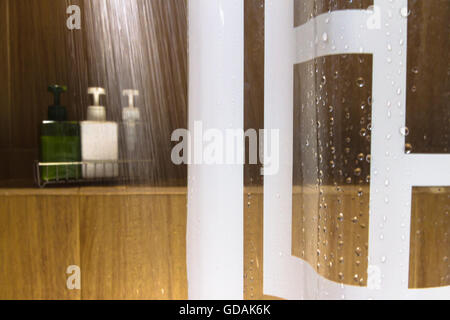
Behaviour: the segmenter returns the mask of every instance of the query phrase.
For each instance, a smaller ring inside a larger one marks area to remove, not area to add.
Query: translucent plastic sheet
[[[449,103],[448,56],[435,58],[433,66],[415,52],[417,47],[429,57],[434,55],[426,45],[448,47],[448,39],[441,34],[448,26],[449,1],[368,1],[289,1],[282,3],[271,2],[266,9],[266,114],[279,113],[277,118],[266,118],[266,128],[289,126],[282,137],[287,143],[281,154],[283,166],[279,175],[265,179],[264,290],[266,294],[295,299],[348,299],[449,298],[449,208],[450,159],[448,153]],[[292,194],[292,205],[285,199],[273,198],[273,194]],[[421,73],[426,81],[418,82],[417,78]]]
[[[253,298],[261,286],[262,295],[286,299],[374,299],[427,298],[448,299],[450,295],[449,234],[450,176],[448,101],[448,1],[419,1],[395,0],[351,1],[311,0],[265,1],[264,28],[254,27],[264,40],[247,36],[248,28],[237,22],[245,11],[244,19],[251,19],[242,2],[190,1],[190,47],[196,51],[190,51],[190,128],[198,118],[218,127],[260,125],[257,119],[264,113],[264,130],[279,130],[279,172],[249,181],[247,166],[225,167],[190,166],[189,173],[188,279],[190,298],[243,298],[240,277],[244,278],[246,298]],[[264,110],[258,108],[259,102],[257,72],[247,73],[252,64],[264,72]],[[235,62],[240,61],[243,50],[246,55],[245,84],[248,100],[239,100],[243,70]],[[258,45],[264,43],[264,65],[258,65]],[[204,13],[203,22],[215,32],[204,32],[197,10]],[[227,109],[215,99],[225,102],[231,100],[232,109]],[[226,212],[216,208],[226,202]],[[202,77],[191,73],[201,69]],[[251,40],[252,48],[242,38]],[[437,47],[444,48],[439,55]]]

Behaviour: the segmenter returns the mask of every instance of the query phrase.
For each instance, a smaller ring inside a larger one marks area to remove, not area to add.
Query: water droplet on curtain
[[[408,154],[412,153],[413,148],[411,144],[410,143],[406,143],[405,146],[405,150],[406,154]]]
[[[410,135],[409,134],[409,128],[407,127],[403,127],[399,129],[401,130],[400,131],[401,135],[406,136]]]
[[[361,88],[363,88],[365,86],[365,82],[364,78],[360,77],[356,80],[356,85]]]
[[[407,18],[411,13],[411,11],[407,8],[409,7],[402,7],[400,10],[400,15],[405,18]]]

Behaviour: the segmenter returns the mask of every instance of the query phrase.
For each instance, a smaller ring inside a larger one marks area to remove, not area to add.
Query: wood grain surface
[[[11,142],[10,121],[11,123],[10,96],[10,57],[9,34],[9,4],[8,0],[0,0],[0,62],[1,60],[0,67],[0,149],[9,147]],[[5,172],[0,169],[0,180],[5,178]],[[0,165],[2,165],[2,160],[0,160]]]
[[[66,283],[67,279],[66,270],[69,265],[80,265],[79,216],[79,198],[75,195],[0,195],[0,299],[72,299],[76,300],[81,298],[80,291],[67,290]]]
[[[409,284],[409,288],[426,288],[446,286],[450,286],[450,187],[432,188],[418,187],[413,189],[411,225],[410,250],[410,261]]]
[[[186,251],[186,190],[182,188],[117,187],[113,188],[29,189],[0,189],[0,299],[187,299]],[[343,233],[344,245],[339,250],[339,237],[335,235],[327,238],[317,236],[318,230],[311,213],[317,212],[317,204],[307,200],[318,195],[312,190],[303,190],[297,187],[294,191],[294,201],[304,202],[303,210],[293,211],[293,255],[306,260],[314,266],[320,263],[319,273],[333,281],[359,285],[365,283],[354,283],[353,275],[357,272],[364,279],[367,253],[364,246],[360,255],[355,255],[354,248],[364,245],[368,223],[364,218],[355,223],[346,216],[344,221],[331,221],[325,225],[330,230],[338,224]],[[449,236],[450,231],[449,202],[450,188],[414,188],[411,239],[410,288],[419,288],[449,285],[450,272],[448,258],[450,254]],[[246,188],[246,198],[244,256],[244,287],[246,299],[276,299],[263,294],[263,196],[261,187]],[[69,291],[66,286],[67,275],[66,270],[69,265],[78,265],[81,269],[81,290]],[[350,201],[345,210],[349,212],[358,212],[361,202]],[[301,212],[309,212],[304,227],[309,226],[301,231]],[[334,268],[327,266],[324,256],[333,257]],[[336,259],[341,256],[345,258],[342,267]],[[321,258],[317,258],[317,247],[321,250]],[[355,197],[352,192],[343,198]],[[335,195],[330,192],[330,204]],[[323,246],[323,241],[328,241],[328,246]],[[340,271],[345,278],[340,278]],[[330,209],[335,212],[333,204]]]
[[[80,202],[81,213],[80,217],[81,269],[83,273],[82,284],[82,299],[187,299],[186,256],[185,240],[186,232],[186,195],[182,194],[149,195],[129,194],[119,195],[81,195]]]

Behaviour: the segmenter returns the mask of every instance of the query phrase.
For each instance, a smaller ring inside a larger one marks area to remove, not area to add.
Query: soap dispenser
[[[123,91],[123,95],[128,97],[128,106],[122,109],[122,117],[124,128],[125,139],[126,149],[129,157],[136,153],[137,146],[138,136],[138,129],[137,127],[140,120],[140,113],[139,109],[135,107],[134,102],[134,97],[139,95],[139,91],[137,90],[128,89]]]
[[[81,161],[80,130],[78,122],[67,121],[67,112],[65,107],[60,105],[60,97],[62,93],[67,91],[67,86],[53,85],[48,87],[48,91],[52,93],[54,97],[54,104],[48,108],[48,119],[42,122],[40,128],[40,161],[42,165],[40,168],[40,176],[43,181],[48,181],[77,179],[81,177],[80,166],[76,163]],[[63,165],[56,165],[53,163],[63,163],[67,163]]]
[[[140,111],[134,104],[135,97],[139,96],[139,90],[128,89],[123,91],[123,96],[128,97],[128,104],[122,111],[122,127],[120,140],[123,147],[121,150],[121,157],[127,160],[127,165],[123,167],[124,173],[130,181],[138,180],[142,180],[143,177],[149,176],[148,170],[146,170],[148,166],[144,161],[144,151],[147,149],[143,147],[144,135],[144,128],[142,125]]]
[[[100,105],[100,96],[107,94],[104,88],[93,87],[88,89],[88,94],[93,96],[94,104],[88,107],[87,116],[87,121],[80,122],[81,132],[81,147],[82,161],[85,162],[82,169],[83,178],[87,179],[108,178],[118,177],[119,173],[118,162],[118,125],[116,122],[106,121],[106,112],[105,107]]]

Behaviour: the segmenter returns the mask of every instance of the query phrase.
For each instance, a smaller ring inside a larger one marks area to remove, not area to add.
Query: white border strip
[[[380,34],[377,29],[368,29],[369,22],[374,13],[372,10],[342,10],[320,15],[302,25],[295,28],[296,52],[295,64],[302,63],[313,59],[317,57],[347,53],[373,53],[375,40]]]

